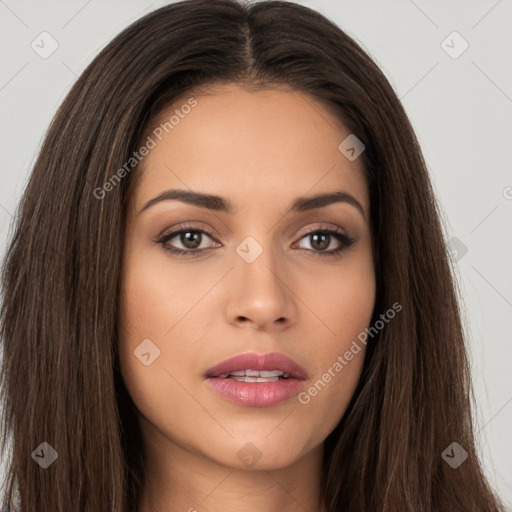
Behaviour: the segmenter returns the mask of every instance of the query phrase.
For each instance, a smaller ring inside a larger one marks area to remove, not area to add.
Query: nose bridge
[[[291,320],[293,302],[283,270],[284,266],[279,257],[279,248],[273,247],[272,236],[267,233],[253,236],[249,235],[236,246],[236,263],[233,278],[235,282],[229,301],[230,305],[227,312],[232,321],[242,318],[247,319],[260,326],[284,319]]]
[[[260,283],[266,286],[273,285],[280,287],[283,284],[276,274],[279,272],[277,267],[282,267],[278,262],[278,255],[279,249],[274,247],[272,238],[268,233],[254,236],[250,235],[245,237],[238,245],[235,249],[239,260],[236,265],[240,267],[239,277],[244,280],[249,279],[253,285]]]

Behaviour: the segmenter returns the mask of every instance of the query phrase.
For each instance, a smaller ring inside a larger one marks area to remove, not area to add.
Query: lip
[[[285,401],[299,393],[308,377],[305,369],[288,357],[280,353],[259,354],[255,353],[245,353],[230,358],[207,370],[205,377],[211,389],[224,398],[232,402],[251,407],[266,407],[273,406]],[[242,382],[218,376],[239,370],[252,370],[263,371],[278,370],[288,374],[288,378],[270,382]]]
[[[216,377],[233,371],[248,370],[248,369],[260,371],[267,370],[278,370],[289,374],[290,377],[300,380],[306,380],[308,377],[306,371],[298,364],[290,358],[282,354],[277,352],[265,354],[259,354],[250,352],[238,355],[228,359],[209,369],[206,373],[206,377]]]

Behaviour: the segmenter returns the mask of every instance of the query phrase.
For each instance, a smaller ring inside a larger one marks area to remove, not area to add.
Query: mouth
[[[274,406],[289,399],[299,393],[308,377],[306,371],[294,361],[283,354],[277,353],[262,354],[252,353],[245,353],[226,360],[207,371],[204,376],[213,391],[229,401],[247,406],[258,407]]]
[[[290,358],[280,353],[256,354],[258,353],[245,353],[230,358],[207,370],[205,378],[230,378],[237,380],[248,382],[259,382],[251,379],[266,379],[262,382],[267,382],[268,379],[277,380],[291,378],[301,380],[307,380],[307,374],[303,367]]]
[[[289,378],[289,374],[279,370],[264,370],[260,371],[248,369],[246,370],[233,371],[212,378],[231,379],[240,382],[274,382]]]

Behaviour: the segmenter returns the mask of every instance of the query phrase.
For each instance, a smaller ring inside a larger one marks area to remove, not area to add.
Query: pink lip
[[[307,379],[307,375],[304,369],[294,361],[283,354],[279,353],[258,354],[256,353],[244,353],[228,359],[220,363],[206,372],[206,377],[214,377],[234,371],[246,370],[250,369],[259,371],[266,370],[278,370],[287,373],[292,377],[301,380]]]
[[[207,371],[205,376],[210,387],[216,392],[230,401],[251,407],[266,407],[276,405],[299,393],[308,377],[306,371],[299,365],[291,359],[284,355],[279,353],[260,354],[254,353],[245,353],[226,360]],[[242,382],[218,376],[239,370],[278,370],[288,374],[289,378],[271,382]]]

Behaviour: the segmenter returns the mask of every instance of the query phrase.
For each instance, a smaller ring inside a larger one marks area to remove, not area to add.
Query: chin
[[[296,441],[293,441],[293,436],[288,436],[284,433],[273,433],[266,437],[267,433],[256,436],[245,436],[241,439],[230,439],[226,444],[216,443],[219,450],[210,454],[210,458],[225,466],[238,470],[256,471],[275,470],[285,468],[295,463],[310,452],[311,448],[302,445]]]

